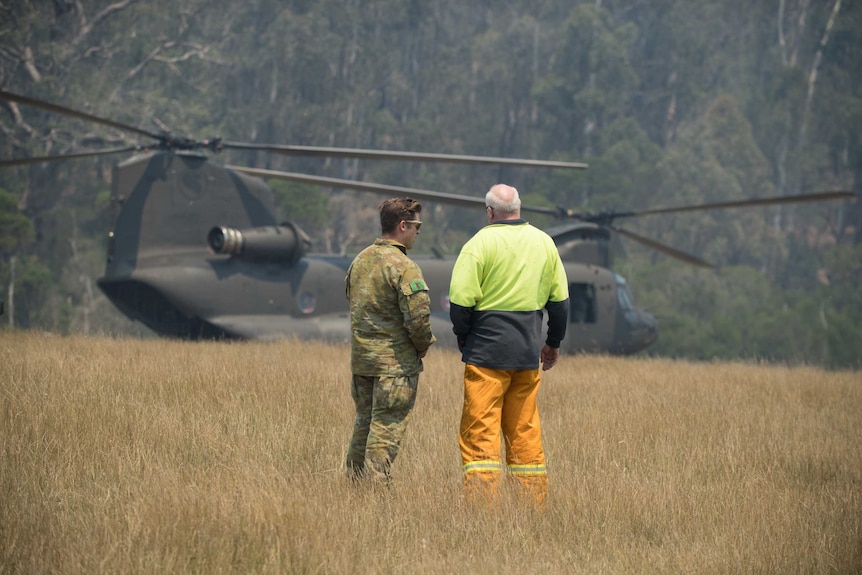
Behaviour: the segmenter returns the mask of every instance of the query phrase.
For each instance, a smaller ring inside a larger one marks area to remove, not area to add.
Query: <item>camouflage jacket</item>
[[[358,254],[349,267],[346,279],[346,294],[350,305],[351,325],[351,371],[357,375],[415,375],[423,370],[422,362],[418,354],[428,349],[436,339],[430,330],[430,300],[427,286],[418,265],[406,255],[406,249],[400,242],[379,238]]]

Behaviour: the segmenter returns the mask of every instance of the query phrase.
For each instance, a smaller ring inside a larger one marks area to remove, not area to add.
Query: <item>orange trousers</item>
[[[543,505],[547,496],[548,484],[537,399],[541,378],[539,370],[499,370],[466,364],[464,378],[464,400],[459,437],[464,476],[464,488],[467,499],[494,503],[499,495],[503,468],[501,456],[501,431],[504,440],[508,475],[521,489],[521,493],[529,497],[539,506]]]

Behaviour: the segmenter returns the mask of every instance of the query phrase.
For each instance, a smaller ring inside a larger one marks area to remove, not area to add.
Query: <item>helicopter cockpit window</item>
[[[622,310],[630,310],[634,309],[633,298],[625,281],[621,276],[616,276],[618,300]]]
[[[571,283],[569,286],[570,310],[570,318],[572,323],[596,323],[596,306],[595,285],[588,283]]]

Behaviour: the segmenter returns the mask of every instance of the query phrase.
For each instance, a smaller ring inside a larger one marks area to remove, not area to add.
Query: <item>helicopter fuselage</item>
[[[311,338],[345,343],[349,337],[349,317],[343,281],[351,258],[309,254],[293,265],[249,262],[234,256],[217,255],[204,250],[141,258],[139,267],[124,277],[100,278],[99,286],[115,305],[129,317],[146,325],[158,334],[186,339],[246,339]],[[567,352],[630,354],[646,347],[656,339],[655,322],[649,314],[630,305],[631,297],[623,279],[607,269],[585,264],[566,263],[570,294],[570,320],[563,348]],[[442,345],[456,346],[448,316],[449,304],[448,290],[454,259],[423,258],[415,257],[429,286],[434,331]]]
[[[162,152],[130,159],[116,167],[113,180],[114,226],[110,234],[105,275],[97,281],[104,294],[127,316],[142,323],[160,335],[190,339],[216,338],[235,339],[313,338],[334,341],[348,341],[350,328],[344,280],[351,257],[306,254],[310,242],[303,232],[289,222],[277,224],[270,189],[260,180],[212,164],[199,154]],[[602,230],[569,228],[559,235],[570,287],[571,315],[564,350],[628,354],[644,349],[656,339],[655,322],[648,314],[634,307],[624,279],[596,262],[569,261],[572,253],[583,254],[591,239],[600,235]],[[416,256],[430,289],[433,328],[442,345],[456,345],[448,315],[448,289],[455,258]]]

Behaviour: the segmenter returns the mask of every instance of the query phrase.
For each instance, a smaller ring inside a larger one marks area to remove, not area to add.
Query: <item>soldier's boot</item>
[[[365,474],[372,484],[389,487],[391,483],[391,462],[389,457],[384,456],[380,457],[368,456],[365,463]]]
[[[355,485],[362,481],[366,476],[366,469],[363,461],[358,462],[348,457],[346,461],[346,477]]]

